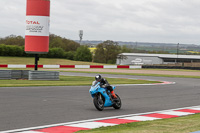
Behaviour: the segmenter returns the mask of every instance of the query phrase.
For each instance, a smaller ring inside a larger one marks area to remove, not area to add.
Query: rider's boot
[[[111,91],[111,95],[116,99],[117,99],[117,97],[114,92],[115,91]]]

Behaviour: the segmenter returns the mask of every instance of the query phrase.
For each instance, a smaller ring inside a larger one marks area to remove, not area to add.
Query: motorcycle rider
[[[100,82],[100,84],[103,88],[107,88],[111,93],[111,94],[114,98],[118,98],[117,97],[114,92],[112,86],[110,86],[110,85],[106,79],[104,78],[99,74],[95,76],[95,80],[98,82]]]

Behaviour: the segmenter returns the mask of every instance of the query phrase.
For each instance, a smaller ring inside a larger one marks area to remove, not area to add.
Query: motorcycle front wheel
[[[94,104],[97,110],[102,111],[104,108],[104,102],[101,94],[94,96],[93,101]]]

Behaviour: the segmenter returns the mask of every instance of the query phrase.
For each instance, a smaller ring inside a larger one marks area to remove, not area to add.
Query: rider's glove
[[[107,84],[102,84],[101,86],[102,88],[106,88],[107,86]]]

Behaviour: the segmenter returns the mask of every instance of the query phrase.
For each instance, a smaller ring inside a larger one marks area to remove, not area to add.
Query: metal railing
[[[59,72],[55,71],[38,71],[22,70],[0,70],[0,79],[10,80],[13,79],[20,79],[35,80],[59,80]]]

